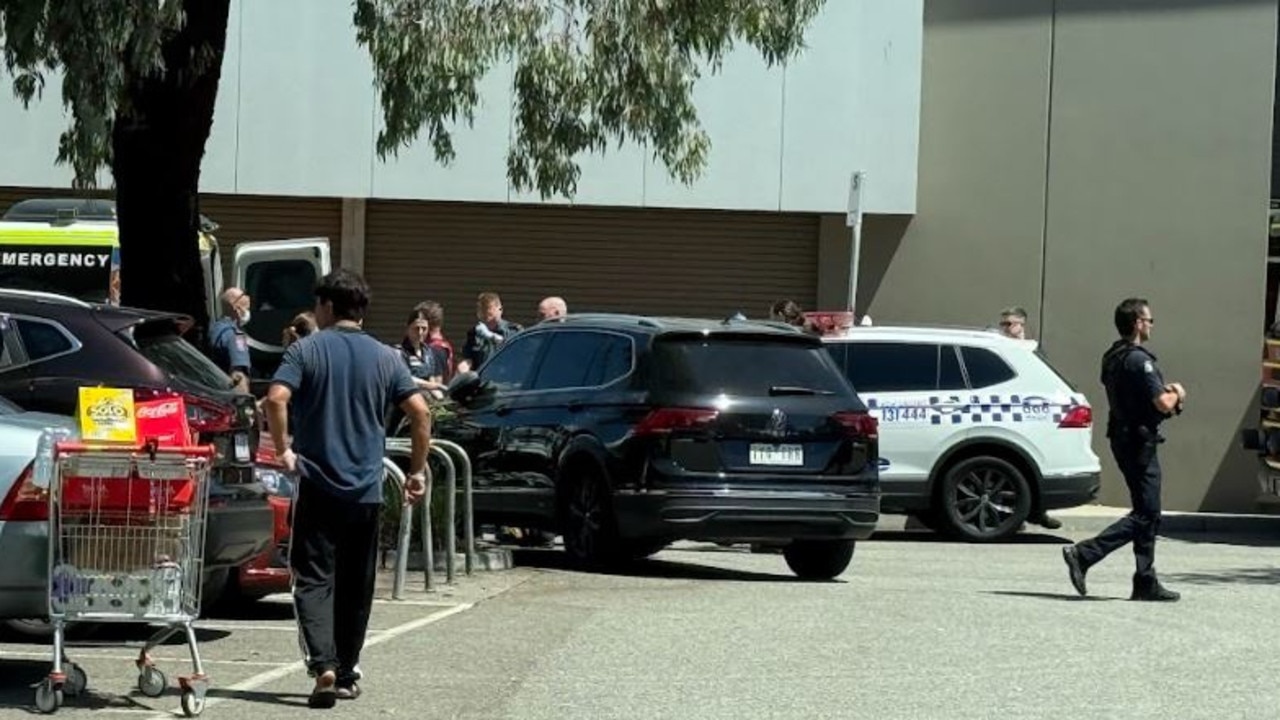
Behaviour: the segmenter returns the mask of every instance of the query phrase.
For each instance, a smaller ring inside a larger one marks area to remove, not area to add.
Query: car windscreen
[[[723,394],[749,397],[765,397],[786,394],[813,394],[852,398],[854,394],[850,386],[821,345],[760,337],[688,337],[660,338],[653,346],[654,386],[665,390],[703,394]]]
[[[125,329],[119,333],[148,359],[172,377],[216,390],[225,390],[231,387],[230,377],[209,359],[177,334],[177,329],[173,321],[147,321]]]

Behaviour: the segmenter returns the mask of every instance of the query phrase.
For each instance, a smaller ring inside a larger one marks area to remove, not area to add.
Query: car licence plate
[[[749,460],[752,465],[783,466],[802,466],[804,462],[803,446],[796,444],[773,445],[765,444],[752,444],[749,449]]]
[[[242,433],[237,433],[234,438],[234,454],[236,462],[248,462],[250,458],[248,434]]]

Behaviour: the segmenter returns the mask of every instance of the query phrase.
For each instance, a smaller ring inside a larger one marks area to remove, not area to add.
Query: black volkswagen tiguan
[[[477,373],[452,383],[453,412],[437,421],[435,435],[461,444],[474,462],[476,521],[561,532],[568,553],[583,564],[596,565],[648,556],[679,539],[780,544],[789,567],[802,578],[827,579],[843,573],[852,558],[855,541],[871,536],[879,516],[877,423],[815,337],[769,323],[597,315],[572,316],[542,323],[511,337]]]

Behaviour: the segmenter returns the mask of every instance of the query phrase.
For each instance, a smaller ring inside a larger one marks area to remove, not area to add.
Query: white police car
[[[1045,511],[1090,503],[1099,492],[1100,461],[1091,448],[1092,410],[1085,396],[1052,368],[1032,340],[1015,340],[987,330],[926,327],[857,327],[824,337],[828,350],[880,424],[882,512],[913,515],[930,527],[976,541],[999,540],[1018,532],[1024,521],[1040,519]]]

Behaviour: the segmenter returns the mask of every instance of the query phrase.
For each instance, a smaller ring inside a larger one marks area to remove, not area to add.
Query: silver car
[[[49,626],[41,619],[47,615],[48,504],[45,492],[30,482],[39,438],[44,428],[64,428],[74,435],[79,434],[74,419],[65,416],[27,412],[0,397],[0,558],[5,558],[0,564],[0,621],[12,630],[28,634],[44,634]]]

